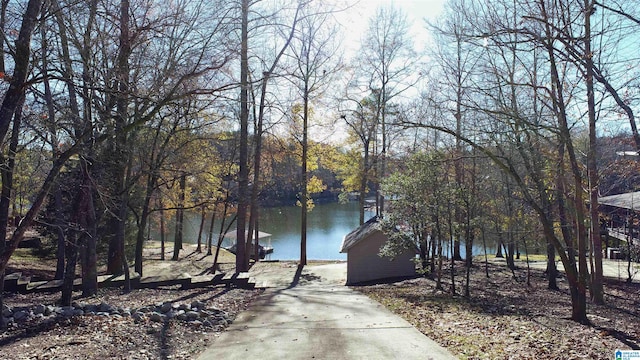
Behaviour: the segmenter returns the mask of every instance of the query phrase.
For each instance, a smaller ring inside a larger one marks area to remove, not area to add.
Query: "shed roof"
[[[345,253],[351,248],[367,237],[375,232],[380,230],[379,218],[376,215],[362,225],[357,228],[345,236],[342,243],[340,252]]]
[[[627,193],[614,195],[598,198],[598,203],[601,205],[606,205],[619,208],[629,209],[636,210],[640,210],[640,192],[631,192]]]

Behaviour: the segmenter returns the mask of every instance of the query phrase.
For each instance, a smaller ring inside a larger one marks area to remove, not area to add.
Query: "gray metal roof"
[[[640,190],[639,192],[635,192],[613,195],[599,198],[597,202],[601,205],[605,205],[620,208],[636,210],[640,210]]]
[[[381,229],[379,224],[378,217],[373,217],[363,224],[345,236],[342,243],[340,252],[345,253],[351,248],[361,241],[365,239],[372,234]]]

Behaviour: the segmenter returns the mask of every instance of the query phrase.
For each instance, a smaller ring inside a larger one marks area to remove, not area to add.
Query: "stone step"
[[[169,274],[164,274],[158,275],[144,276],[140,279],[139,288],[156,288],[160,286],[167,286],[180,285],[183,287],[188,287],[191,282],[192,276],[187,273],[177,274],[179,275]]]
[[[28,283],[25,288],[25,292],[37,292],[39,288],[41,292],[51,291],[51,292],[61,290],[62,280],[53,280],[51,281],[33,281]]]
[[[227,274],[220,272],[216,272],[212,281],[213,285],[219,285],[223,283],[222,281],[224,277]]]
[[[234,273],[225,273],[221,279],[220,278],[220,283],[225,285],[229,285],[232,283],[234,278],[236,274]]]
[[[242,281],[250,279],[251,276],[250,276],[249,272],[242,272],[237,274],[236,279]]]
[[[225,274],[223,278],[221,279],[221,283],[228,287],[232,286],[245,289],[253,289],[255,286],[255,279],[251,278],[250,274],[247,272],[242,272],[240,273],[229,273]]]
[[[270,286],[269,282],[266,280],[262,280],[256,279],[255,282],[254,289],[261,289],[263,290],[269,288]]]
[[[21,278],[22,274],[21,272],[17,272],[6,275],[4,279],[4,291],[10,292],[14,292],[18,290],[17,285],[18,280]]]
[[[256,279],[252,277],[250,277],[245,285],[244,289],[251,290],[255,289],[256,283]]]
[[[186,272],[178,275],[166,274],[147,276],[141,278],[136,272],[130,274],[131,284],[133,288],[154,288],[162,286],[168,286],[179,285],[184,289],[217,285],[221,285],[232,286],[245,289],[252,289],[256,288],[256,279],[250,276],[248,272],[236,273],[222,273],[218,272],[213,275],[192,276]],[[31,281],[31,277],[22,275],[21,273],[13,273],[5,276],[5,286],[8,286],[7,291],[18,291],[23,293],[30,292],[52,292],[61,291],[63,284],[63,280]],[[123,286],[125,279],[124,275],[98,275],[98,288],[115,287]],[[74,290],[80,289],[82,285],[82,279],[78,278],[74,280]],[[259,286],[264,288],[267,284],[263,283]]]
[[[49,281],[31,281],[26,287],[26,292],[57,292],[62,290],[63,285],[64,281],[62,280],[51,280]],[[82,278],[75,278],[73,284],[73,289],[76,290],[80,289],[82,285]]]
[[[99,275],[97,278],[99,288],[103,288],[120,287],[124,285],[125,279],[125,274],[119,275],[108,274],[106,275]],[[132,288],[137,288],[139,284],[140,280],[140,275],[136,272],[130,272],[130,280]]]
[[[182,286],[183,289],[188,289],[204,287],[210,286],[215,284],[214,283],[215,275],[200,275],[196,276],[192,276],[189,284],[185,285]]]
[[[31,277],[29,276],[22,276],[17,280],[16,285],[16,287],[18,292],[25,293],[26,291],[26,289],[31,280]]]

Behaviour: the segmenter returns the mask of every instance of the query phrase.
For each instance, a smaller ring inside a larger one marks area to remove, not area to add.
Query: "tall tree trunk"
[[[366,192],[368,179],[369,165],[369,148],[370,144],[367,139],[364,143],[364,148],[363,165],[361,177],[360,182],[359,193],[359,224],[362,225],[364,224],[365,212],[365,204]]]
[[[463,93],[462,64],[462,35],[458,33],[457,28],[455,33],[457,50],[456,55],[456,59],[457,63],[456,68],[456,109],[455,113],[456,127],[456,158],[454,159],[455,163],[455,181],[459,189],[462,188],[464,173],[463,175],[464,166],[462,158],[462,143],[461,139],[462,133],[462,97]],[[454,260],[462,260],[461,253],[460,233],[457,229],[454,236],[453,252],[452,256]],[[458,224],[462,224],[462,214],[460,209],[456,206],[455,213],[455,220]]]
[[[180,179],[180,191],[176,213],[175,235],[174,242],[174,247],[172,260],[175,261],[179,260],[179,252],[183,247],[183,231],[184,211],[186,191],[186,174],[182,172]]]
[[[31,58],[31,40],[33,32],[38,21],[38,17],[42,6],[42,0],[29,0],[23,17],[19,34],[14,46],[14,58],[15,62],[14,71],[0,107],[0,142],[5,139],[15,112],[25,91],[25,84],[29,71],[29,66]]]
[[[0,172],[2,183],[0,193],[0,234],[2,241],[0,241],[0,250],[3,254],[6,250],[6,242],[3,240],[7,238],[7,231],[9,220],[9,209],[13,187],[13,178],[15,166],[15,158],[17,150],[19,133],[22,119],[22,108],[24,101],[24,95],[19,102],[14,115],[14,121],[12,134],[7,158],[1,157],[1,163],[6,165],[1,167]],[[5,265],[0,270],[0,282],[2,282],[2,287],[0,290],[4,290]],[[0,328],[3,329],[6,327],[4,316],[0,316]],[[3,293],[0,291],[0,309],[3,309]]]
[[[211,272],[215,273],[218,269],[218,262],[219,252],[223,242],[226,232],[230,229],[233,222],[230,222],[225,230],[225,225],[229,203],[229,190],[227,190],[226,198],[224,202],[223,208],[223,212],[221,218],[220,230],[218,235],[218,239],[216,245],[217,245]]]
[[[115,183],[114,191],[119,201],[114,212],[117,216],[111,220],[113,235],[109,247],[108,272],[115,274],[121,274],[123,268],[126,219],[121,216],[126,213],[128,204],[123,202],[129,197],[124,195],[127,191],[126,176],[126,162],[129,157],[127,153],[127,136],[123,130],[126,125],[128,117],[130,71],[129,66],[129,59],[132,51],[129,24],[130,20],[129,11],[129,0],[120,0],[119,25],[120,34],[119,39],[119,45],[115,71],[117,78],[116,108],[115,123],[115,133],[113,157],[114,167],[113,175]]]
[[[593,54],[591,48],[591,23],[590,19],[594,9],[594,2],[591,0],[584,0],[584,7],[585,28],[584,45],[585,49],[584,60],[586,64],[586,81],[589,127],[589,145],[587,157],[590,203],[590,235],[594,258],[595,266],[590,287],[592,300],[597,304],[604,304],[604,299],[602,257],[602,243],[600,233],[600,226],[598,200],[598,184],[599,178],[596,160],[597,150],[597,144],[594,85],[593,68]]]
[[[214,207],[211,215],[211,219],[208,231],[207,244],[207,256],[208,256],[212,255],[213,237],[214,232],[214,228],[216,213],[217,203],[214,203]]]
[[[31,50],[30,46],[33,32],[37,23],[42,4],[42,0],[29,0],[22,21],[20,30],[14,48],[14,57],[15,63],[14,72],[0,107],[0,142],[4,142],[11,123],[18,108],[22,106],[25,89],[25,84],[29,70],[31,54]],[[11,201],[11,185],[6,184],[3,178],[2,185],[2,197],[0,200],[0,239],[6,239],[7,235],[7,228],[9,220],[9,208]],[[4,282],[4,275],[7,262],[13,251],[7,247],[5,241],[0,241],[0,249],[3,259],[0,269],[0,281]],[[0,307],[2,304],[2,294],[0,294]],[[19,127],[14,124],[15,129]],[[5,5],[3,2],[3,11]]]
[[[65,271],[61,301],[63,306],[71,306],[73,286],[79,254],[87,255],[91,250],[95,255],[95,248],[91,249],[91,243],[89,237],[95,237],[95,232],[90,227],[96,222],[91,220],[95,218],[93,210],[92,185],[88,175],[88,170],[85,164],[81,164],[81,173],[78,180],[80,188],[73,202],[73,213],[71,217],[71,231],[67,241],[66,254],[67,262]],[[95,256],[84,256],[80,259],[82,267],[83,296],[87,296],[94,295],[97,291],[97,276],[96,265],[91,262],[96,260]]]
[[[64,275],[65,255],[65,244],[66,238],[64,228],[64,221],[61,209],[63,205],[62,192],[58,184],[56,184],[54,191],[55,224],[57,249],[56,254],[57,259],[56,268],[55,279],[62,280]]]
[[[574,180],[574,203],[577,226],[578,252],[579,265],[576,269],[575,256],[570,247],[574,240],[565,238],[568,250],[566,256],[562,256],[563,263],[569,282],[572,300],[572,319],[581,323],[588,323],[586,308],[586,284],[587,280],[586,247],[586,237],[584,231],[584,206],[581,176],[574,149],[571,141],[571,137],[567,119],[563,89],[564,85],[559,76],[554,45],[551,37],[545,45],[548,53],[551,77],[553,108],[559,124],[559,130],[560,142],[566,150],[570,161],[570,165]],[[547,14],[545,0],[540,0],[539,5],[545,21],[545,33],[550,36],[554,33],[549,22],[550,18]],[[565,251],[561,247],[558,251]],[[559,247],[560,243],[555,245]]]
[[[165,224],[164,207],[163,202],[161,197],[159,197],[158,200],[159,209],[160,217],[160,230],[161,252],[161,260],[165,260],[165,251],[166,253],[165,243],[166,239],[165,238]]]
[[[380,217],[384,217],[385,205],[384,196],[380,189],[380,184],[383,178],[385,180],[386,171],[387,137],[386,115],[387,93],[387,73],[382,73],[382,85],[380,93],[381,100],[379,108],[380,110],[380,126],[382,138],[382,147],[379,160],[379,172],[377,178],[377,189],[376,193],[378,206],[378,213]]]
[[[303,99],[303,125],[302,148],[302,178],[300,202],[301,202],[301,232],[300,255],[300,260],[299,265],[303,266],[307,265],[307,226],[308,204],[309,197],[308,190],[308,186],[309,176],[307,167],[308,153],[308,128],[309,106],[309,101],[308,97],[309,93],[308,81],[306,78],[305,81]]]
[[[442,272],[444,259],[443,254],[443,246],[442,241],[443,237],[440,220],[440,216],[435,216],[435,226],[437,237],[437,242],[438,264],[437,272],[436,287],[437,290],[443,290],[442,281]]]
[[[5,32],[6,18],[7,8],[10,0],[2,0],[0,7],[0,31]],[[5,73],[5,37],[1,35],[0,40],[0,72]]]
[[[86,142],[87,135],[92,135],[93,128],[89,106],[85,105],[85,111],[81,114],[77,98],[78,94],[74,78],[74,66],[70,55],[69,44],[66,28],[60,7],[57,2],[50,2],[51,11],[58,26],[58,31],[62,56],[63,72],[63,78],[67,88],[70,110],[73,115],[74,123],[74,133],[76,140],[82,144],[80,160],[80,179],[83,195],[86,202],[86,210],[78,217],[87,236],[82,236],[81,262],[83,281],[83,296],[89,296],[97,293],[97,241],[96,216],[93,201],[93,188],[90,169],[92,161],[91,161],[93,149],[91,144]],[[81,52],[83,59],[83,71],[87,72],[90,66],[89,55],[91,43],[89,39],[93,26],[97,9],[97,0],[93,0],[90,4],[90,10],[85,31],[83,46]],[[64,235],[61,224],[59,230],[59,253],[61,257],[58,265],[64,267]],[[55,115],[53,108],[53,101],[50,102],[49,116],[51,123],[52,140],[54,144],[58,143],[53,120]],[[48,80],[45,80],[45,92],[49,99]],[[42,62],[46,79],[47,65]],[[85,93],[85,103],[90,101],[89,95]],[[55,148],[54,153],[58,157],[59,149]],[[43,54],[47,48],[43,45]]]
[[[50,135],[50,141],[53,146],[52,152],[54,159],[58,157],[60,151],[57,145],[59,142],[57,134],[55,107],[51,90],[48,68],[49,68],[47,54],[49,53],[46,32],[47,27],[43,26],[41,28],[42,54],[42,68],[45,103],[46,101],[48,119],[47,124]],[[60,184],[56,183],[53,191],[54,209],[54,215],[53,223],[56,229],[57,239],[57,262],[55,279],[63,279],[65,259],[65,243],[64,222],[62,210],[62,192]],[[60,37],[66,40],[66,34],[61,30]]]
[[[238,204],[236,238],[236,273],[243,272],[248,270],[246,254],[246,235],[247,211],[249,199],[248,186],[249,171],[248,166],[248,131],[249,109],[248,98],[249,84],[248,71],[249,73],[248,56],[248,24],[249,0],[241,0],[241,77],[240,81],[241,85],[240,100],[240,145],[239,154],[238,195]]]
[[[94,189],[92,180],[90,176],[90,164],[84,159],[80,161],[82,186],[80,190],[82,199],[81,206],[77,206],[80,210],[78,222],[83,232],[80,236],[82,249],[82,256],[81,260],[82,270],[82,296],[87,297],[97,294],[98,289],[97,270],[97,238],[96,217],[94,205],[93,194]]]
[[[450,267],[450,291],[451,295],[456,296],[455,273],[455,257],[453,256],[454,252],[455,243],[454,236],[454,215],[451,208],[451,204],[449,202],[448,207],[448,211],[447,217],[448,221],[449,243]]]
[[[253,186],[251,193],[250,208],[249,230],[247,232],[251,236],[255,231],[255,243],[253,249],[253,254],[256,261],[260,258],[259,253],[259,212],[260,205],[258,201],[258,195],[262,189],[261,182],[262,143],[264,116],[264,112],[266,105],[267,86],[271,76],[276,69],[281,58],[289,46],[293,38],[298,20],[298,14],[303,3],[300,3],[297,9],[291,29],[287,39],[276,56],[269,69],[263,73],[263,77],[261,85],[260,99],[258,111],[257,121],[255,129],[255,144],[254,163]]]
[[[202,204],[201,209],[201,219],[198,233],[197,244],[196,252],[201,253],[202,251],[202,236],[206,219],[206,206]]]
[[[143,259],[144,239],[145,241],[144,233],[148,223],[149,223],[150,207],[152,197],[157,181],[157,177],[155,173],[148,176],[146,184],[145,197],[143,201],[141,214],[136,236],[136,243],[134,263],[134,271],[143,277]]]
[[[558,272],[556,264],[555,259],[556,254],[554,244],[548,239],[546,239],[547,247],[546,245],[547,255],[547,261],[546,272],[548,283],[548,289],[553,290],[558,290],[557,279]]]
[[[73,296],[73,284],[75,277],[76,266],[78,254],[77,234],[72,232],[68,237],[66,245],[66,262],[64,278],[61,295],[61,306],[70,306]]]

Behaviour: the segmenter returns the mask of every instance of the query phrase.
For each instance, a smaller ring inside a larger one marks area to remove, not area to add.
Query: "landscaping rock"
[[[206,309],[206,304],[200,301],[195,301],[191,303],[191,309],[195,309],[200,310]]]
[[[39,304],[41,305],[36,305],[33,309],[33,313],[37,315],[44,314],[46,309],[45,305]]]
[[[231,322],[231,318],[227,313],[216,308],[207,308],[205,302],[195,301],[190,304],[168,302],[155,304],[154,306],[145,306],[135,309],[115,307],[105,302],[100,303],[99,305],[78,303],[74,302],[71,306],[60,307],[41,304],[27,308],[13,309],[5,305],[3,308],[2,315],[8,323],[21,323],[36,317],[42,321],[56,321],[56,317],[61,317],[67,319],[77,316],[97,316],[113,318],[130,317],[137,323],[147,321],[156,323],[174,320],[188,323],[195,327],[204,327],[211,328],[217,326],[227,327]]]
[[[26,321],[29,315],[29,312],[22,310],[21,310],[14,313],[13,316],[14,321],[19,322],[21,322]]]
[[[149,319],[150,321],[157,322],[162,322],[164,321],[166,317],[162,314],[157,312],[154,312],[150,314]]]
[[[173,307],[172,303],[165,303],[161,305],[159,311],[164,314],[170,311]]]
[[[200,313],[199,313],[195,311],[188,311],[186,314],[187,321],[193,321],[197,320],[200,316]]]

